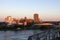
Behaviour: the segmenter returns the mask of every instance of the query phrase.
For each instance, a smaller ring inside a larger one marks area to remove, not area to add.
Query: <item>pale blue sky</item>
[[[60,0],[0,0],[0,17],[1,17],[5,16],[3,17],[9,16],[22,18],[26,16],[26,17],[31,18],[33,18],[33,14],[36,13],[38,13],[40,17],[38,18],[41,18],[43,20],[60,20]]]

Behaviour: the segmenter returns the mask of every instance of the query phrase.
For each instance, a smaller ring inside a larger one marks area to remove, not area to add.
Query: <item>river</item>
[[[30,35],[31,37],[31,35],[43,32],[44,31],[38,30],[20,30],[16,31],[0,31],[0,40],[27,40]]]

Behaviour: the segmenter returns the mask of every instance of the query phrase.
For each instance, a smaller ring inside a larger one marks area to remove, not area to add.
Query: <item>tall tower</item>
[[[38,23],[39,21],[39,16],[36,12],[36,14],[34,14],[34,22]]]

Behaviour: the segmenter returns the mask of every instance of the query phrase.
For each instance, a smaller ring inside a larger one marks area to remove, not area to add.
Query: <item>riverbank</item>
[[[0,28],[0,31],[6,31],[10,30],[13,31],[24,30],[45,30],[54,29],[52,28],[44,28],[46,27],[37,28],[27,27],[25,28]]]

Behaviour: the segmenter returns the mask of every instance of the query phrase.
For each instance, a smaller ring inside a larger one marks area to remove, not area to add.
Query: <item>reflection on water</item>
[[[29,36],[34,35],[32,34],[36,34],[44,31],[36,30],[20,30],[18,31],[0,31],[0,40],[27,40]]]

